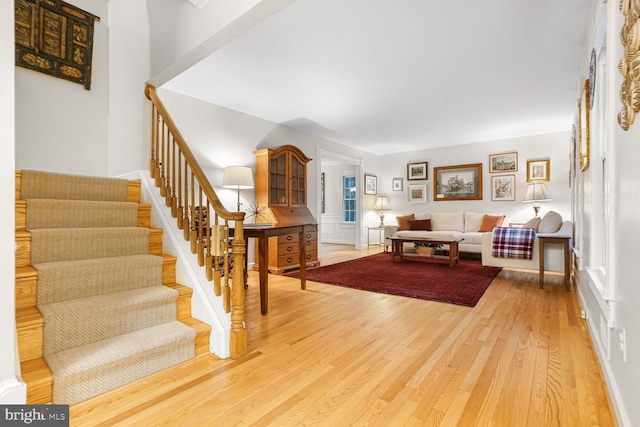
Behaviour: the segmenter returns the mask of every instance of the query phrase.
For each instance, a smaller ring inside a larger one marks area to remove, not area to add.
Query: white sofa
[[[560,229],[552,233],[538,233],[534,242],[532,259],[521,259],[503,258],[493,257],[492,252],[493,232],[489,233],[485,233],[482,237],[482,264],[487,267],[491,266],[507,268],[512,268],[539,271],[540,266],[539,249],[539,236],[565,237],[571,239],[573,234],[573,225],[571,221],[563,221]],[[544,261],[545,271],[564,272],[564,250],[562,244],[555,243],[545,244]],[[569,248],[573,247],[570,242]]]
[[[398,225],[387,225],[384,230],[385,244],[385,250],[391,245],[391,237],[417,237],[450,238],[458,237],[464,239],[459,245],[459,252],[475,253],[480,254],[482,251],[482,238],[485,232],[479,231],[485,219],[485,215],[493,217],[503,217],[502,224],[497,224],[504,226],[508,225],[509,220],[498,214],[489,214],[467,211],[439,213],[441,212],[414,214],[414,220],[431,220],[431,231],[423,230],[399,230]],[[442,249],[449,249],[446,245]]]

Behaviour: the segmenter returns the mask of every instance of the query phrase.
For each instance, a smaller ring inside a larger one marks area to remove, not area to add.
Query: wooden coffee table
[[[404,259],[403,247],[405,243],[422,243],[443,244],[447,244],[449,247],[449,266],[453,267],[454,263],[457,264],[459,260],[459,253],[458,246],[459,242],[465,240],[461,238],[427,238],[405,237],[391,237],[392,255],[392,261],[395,262],[395,257],[398,256],[402,259]],[[434,258],[420,257],[420,259],[430,260],[433,259],[443,259],[441,258]]]

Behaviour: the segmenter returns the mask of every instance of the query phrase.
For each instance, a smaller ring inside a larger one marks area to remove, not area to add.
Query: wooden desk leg
[[[258,254],[259,262],[259,273],[260,291],[261,313],[262,315],[266,315],[268,311],[268,254],[269,248],[268,241],[268,237],[263,236],[258,239],[259,256]]]
[[[545,239],[543,238],[539,238],[539,279],[540,283],[539,285],[540,289],[543,289],[544,281],[544,251]]]
[[[306,289],[306,241],[304,229],[299,233],[299,254],[300,262],[299,260],[300,268],[300,279],[301,289],[304,290]]]

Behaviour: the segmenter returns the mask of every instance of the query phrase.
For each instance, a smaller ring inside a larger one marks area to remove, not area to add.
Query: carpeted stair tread
[[[106,227],[104,228],[76,228],[72,229],[62,228],[39,229],[31,231],[31,265],[57,261],[65,261],[94,258],[99,258],[149,253],[149,236],[151,232],[150,228],[130,227]]]
[[[127,200],[139,200],[135,184],[125,179],[70,175],[47,172],[23,170],[20,177],[20,187],[16,194],[20,200],[21,221],[16,231],[18,246],[15,265],[26,266],[21,284],[30,297],[21,307],[20,350],[31,351],[23,364],[29,378],[28,397],[38,403],[52,403],[75,404],[194,358],[197,351],[208,352],[209,329],[190,317],[190,293],[177,284],[174,289],[162,283],[175,281],[175,265],[168,264],[162,255],[162,230],[150,228],[150,209]],[[192,327],[177,320],[179,310],[181,319],[194,322]]]
[[[33,199],[91,200],[114,201],[127,202],[128,180],[124,179],[60,174],[49,172],[26,170],[22,170],[20,192],[22,200]]]
[[[54,378],[53,404],[75,404],[94,396],[116,388],[158,371],[178,364],[195,357],[195,330],[177,321],[169,322],[97,342],[44,356]]]
[[[69,200],[41,199],[27,199],[26,218],[26,230],[32,230],[42,228],[79,228],[102,227],[136,227],[138,223],[138,204],[129,202],[99,201]]]
[[[44,333],[43,354],[46,355],[67,349],[83,345],[175,320],[177,316],[177,305],[178,291],[165,286],[160,285],[120,292],[40,305],[38,307],[44,319]]]
[[[146,254],[123,256],[43,263],[33,265],[38,274],[37,303],[44,304],[86,297],[94,295],[99,295],[162,284],[162,267],[165,259],[159,256]]]

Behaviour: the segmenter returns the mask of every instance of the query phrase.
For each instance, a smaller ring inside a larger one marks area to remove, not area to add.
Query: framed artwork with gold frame
[[[582,94],[580,102],[580,170],[583,171],[589,167],[590,159],[590,104],[589,92],[590,84],[589,80],[585,80]]]
[[[550,159],[541,159],[539,160],[527,160],[527,175],[526,179],[527,183],[534,182],[549,182],[550,178]]]

